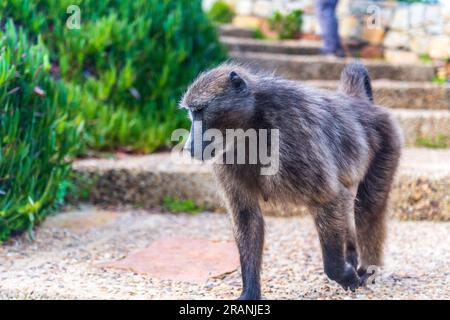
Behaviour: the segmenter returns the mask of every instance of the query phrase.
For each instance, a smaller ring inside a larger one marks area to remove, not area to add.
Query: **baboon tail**
[[[345,67],[341,74],[340,83],[340,90],[346,94],[352,96],[360,98],[367,99],[373,103],[373,99],[371,82],[368,71],[362,63],[358,62],[355,62],[350,64]]]

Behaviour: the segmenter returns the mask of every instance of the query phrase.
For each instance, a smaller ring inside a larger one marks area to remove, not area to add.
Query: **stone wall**
[[[427,54],[432,58],[442,59],[445,58],[450,58],[450,1],[446,1],[445,4],[430,5],[418,4],[397,7],[393,12],[391,21],[389,25],[390,28],[385,37],[383,44],[387,49],[385,54],[389,54],[390,51],[409,50],[420,55]]]
[[[433,4],[423,4],[419,3],[407,5],[393,1],[387,1],[367,0],[363,1],[347,0],[340,0],[337,11],[339,19],[341,36],[345,39],[351,39],[362,40],[374,45],[384,46],[386,58],[393,60],[398,59],[394,62],[412,62],[411,60],[418,59],[419,55],[427,55],[435,59],[443,59],[450,58],[450,0],[443,0],[439,3]],[[225,0],[236,9],[238,16],[247,16],[268,17],[276,10],[286,13],[295,9],[303,9],[304,15],[303,32],[307,34],[320,34],[320,28],[315,15],[315,0]],[[215,0],[203,0],[206,10]]]
[[[301,9],[309,13],[313,13],[315,0],[227,0],[225,1],[234,7],[238,15],[242,15],[246,16],[251,15],[266,17],[270,16],[274,11],[278,10],[285,13],[297,9]],[[216,0],[203,0],[204,8],[209,8]]]

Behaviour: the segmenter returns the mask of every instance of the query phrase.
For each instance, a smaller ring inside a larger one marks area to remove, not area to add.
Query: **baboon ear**
[[[242,89],[246,87],[246,84],[244,80],[234,71],[232,71],[229,75],[230,81],[232,85],[235,89]]]

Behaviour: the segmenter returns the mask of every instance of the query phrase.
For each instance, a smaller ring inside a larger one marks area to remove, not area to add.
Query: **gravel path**
[[[0,298],[101,299],[232,299],[238,296],[240,288],[240,276],[238,270],[219,279],[210,279],[204,284],[196,284],[153,279],[147,276],[127,271],[100,268],[94,264],[121,258],[133,251],[143,248],[156,239],[166,236],[179,236],[204,237],[216,240],[232,240],[230,224],[226,214],[204,213],[198,215],[174,214],[125,209],[118,211],[106,211],[91,207],[84,207],[79,211],[72,211],[51,217],[35,231],[36,240],[30,243],[24,235],[0,246]],[[450,299],[450,252],[449,248],[450,232],[450,223],[390,221],[389,241],[386,253],[386,266],[376,284],[353,293],[344,291],[336,284],[328,281],[322,270],[322,264],[317,237],[311,219],[297,217],[283,218],[267,217],[266,222],[267,234],[262,278],[264,297],[271,299]]]

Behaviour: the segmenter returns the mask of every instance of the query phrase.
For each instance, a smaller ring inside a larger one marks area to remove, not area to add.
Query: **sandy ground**
[[[232,240],[230,223],[226,214],[204,213],[196,215],[163,213],[126,209],[115,211],[106,211],[91,207],[84,207],[80,210],[74,210],[51,217],[35,231],[35,242],[30,242],[26,236],[15,238],[0,246],[0,298],[56,299],[234,299],[240,294],[240,275],[239,271],[199,284],[153,279],[146,275],[122,270],[100,268],[96,264],[122,258],[129,253],[148,246],[152,241],[168,236],[204,237],[215,240]],[[407,222],[391,221],[389,225],[389,236],[386,254],[386,264],[374,285],[359,289],[354,293],[346,292],[336,284],[328,280],[322,271],[321,256],[317,237],[311,219],[297,217],[283,218],[267,217],[266,222],[267,231],[262,280],[264,298],[272,299],[450,299],[450,223],[440,222]]]

